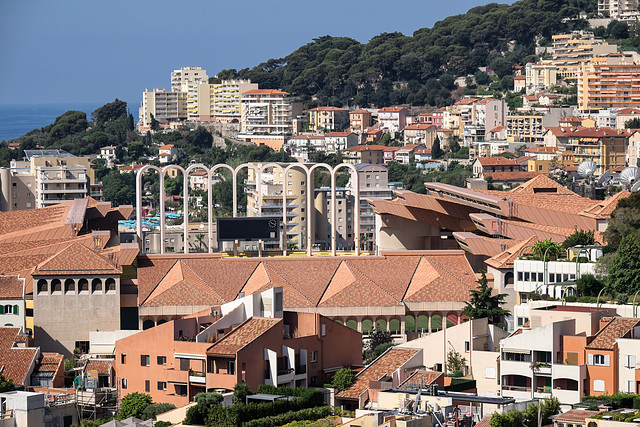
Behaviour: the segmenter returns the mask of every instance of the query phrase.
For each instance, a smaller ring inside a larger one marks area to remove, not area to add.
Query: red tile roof
[[[584,423],[586,419],[594,416],[599,414],[599,411],[593,411],[581,409],[572,409],[568,411],[557,415],[553,418],[554,422],[577,423]]]
[[[79,243],[74,243],[39,265],[34,269],[34,275],[100,274],[113,275],[119,275],[122,270],[112,262],[102,255],[95,251]]]
[[[405,127],[404,130],[426,130],[433,127],[435,130],[436,126],[435,125],[429,124],[413,124]]]
[[[513,172],[485,172],[483,175],[485,179],[492,177],[493,181],[497,181],[501,182],[506,181],[520,181],[524,182],[533,178],[541,174],[537,172],[519,171],[515,171]]]
[[[43,353],[39,364],[38,371],[41,372],[57,372],[60,368],[64,369],[63,364],[64,360],[64,356],[60,354],[54,353]]]
[[[376,145],[370,144],[372,145],[359,145],[345,149],[344,151],[356,152],[367,151],[384,151],[386,147],[381,145]]]
[[[213,345],[207,350],[207,354],[218,355],[234,355],[242,348],[275,326],[283,320],[281,319],[253,317],[244,322],[235,329],[230,332]]]
[[[380,109],[379,108],[379,112],[399,112],[403,110],[407,111],[406,110],[406,109],[402,107],[385,107]]]
[[[498,126],[490,130],[490,132],[498,132],[504,129],[506,127],[502,126]]]
[[[401,385],[411,384],[414,385],[427,385],[434,384],[443,383],[444,373],[425,369],[418,369],[412,373]]]
[[[253,89],[255,90],[250,90],[246,92],[243,92],[243,95],[249,94],[253,95],[254,94],[276,94],[289,95],[287,94],[289,93],[278,90],[272,89]]]
[[[365,110],[361,109],[357,109],[350,112],[352,114],[364,114],[368,113],[370,114],[372,112]]]
[[[325,135],[327,137],[346,137],[353,134],[352,132],[332,132]]]
[[[24,288],[25,284],[24,280],[20,280],[17,276],[6,276],[2,275],[0,278],[0,300],[17,299],[24,299]]]
[[[167,144],[158,148],[160,149],[158,150],[168,150],[174,147],[174,145],[172,144]]]
[[[588,349],[592,349],[613,350],[615,347],[615,341],[619,338],[623,337],[628,333],[636,326],[640,323],[640,319],[636,318],[628,318],[618,317],[613,319],[598,332],[590,344],[585,347]]]
[[[11,380],[17,385],[26,385],[25,381],[35,365],[35,360],[40,350],[33,348],[18,348],[14,347],[15,340],[20,331],[20,328],[2,327],[0,330],[0,368],[4,367],[2,373],[7,380]]]
[[[87,363],[84,368],[84,372],[85,374],[90,371],[95,370],[97,371],[99,375],[111,375],[114,368],[114,360],[104,359],[90,359]]]
[[[308,110],[311,111],[348,111],[347,109],[343,108],[334,107],[330,106],[320,106],[322,107],[318,107]]]
[[[416,349],[410,349],[390,348],[381,356],[356,375],[354,382],[350,388],[336,394],[336,397],[347,399],[358,399],[360,395],[368,389],[371,381],[378,381],[386,376],[390,376],[396,371],[401,368],[414,356],[420,351]]]
[[[482,166],[509,165],[518,166],[520,165],[513,159],[508,159],[501,156],[495,157],[478,157],[477,160]]]

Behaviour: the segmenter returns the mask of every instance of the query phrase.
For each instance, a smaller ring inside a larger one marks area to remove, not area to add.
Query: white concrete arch
[[[188,190],[188,179],[185,172],[185,169],[178,165],[172,165],[174,164],[165,166],[161,170],[162,172],[160,176],[160,225],[159,223],[160,231],[160,236],[161,242],[160,253],[165,254],[165,248],[164,244],[165,240],[165,198],[166,196],[164,184],[165,176],[168,171],[175,169],[181,171],[183,178],[183,197],[186,197]],[[183,205],[183,232],[185,240],[184,244],[188,252],[188,225],[184,219],[184,207]]]
[[[183,220],[184,230],[184,253],[187,254],[189,253],[188,237],[189,229],[188,225],[189,221],[189,211],[188,207],[189,197],[188,198],[189,185],[188,181],[190,172],[197,169],[203,170],[207,172],[207,181],[208,203],[208,218],[211,218],[211,189],[212,171],[206,166],[202,164],[192,164],[185,170],[184,183],[185,181],[184,192],[183,214],[184,218]],[[212,239],[212,231],[209,225],[208,236],[208,252],[211,253],[212,251],[211,243]]]
[[[332,241],[336,242],[336,236],[335,236],[337,227],[336,220],[336,205],[335,207],[336,190],[335,185],[337,172],[342,168],[348,168],[352,173],[352,177],[355,187],[353,215],[354,217],[354,228],[353,232],[356,256],[360,255],[360,191],[359,174],[357,169],[353,164],[343,163],[337,165],[332,172],[332,224],[333,222],[332,231]],[[333,255],[336,255],[334,245],[333,250]]]
[[[310,175],[309,168],[305,164],[301,163],[290,163],[284,170],[283,174],[286,176],[289,171],[293,169],[298,168],[303,170],[305,174],[307,182],[307,204],[305,207],[305,213],[306,233],[307,237],[306,240],[307,252],[309,256],[311,250],[310,237],[311,227],[309,226],[311,218],[313,211],[313,205],[308,205],[309,195],[309,187]],[[285,249],[284,247],[286,257],[286,236],[287,228],[286,230],[286,223],[284,227],[285,237]],[[286,204],[286,197],[285,195],[282,202]],[[300,243],[300,249],[302,249],[302,241],[298,243]],[[285,189],[283,185],[283,193]]]
[[[311,236],[312,222],[313,203],[314,190],[313,173],[316,168],[324,168],[331,174],[331,187],[335,188],[334,176],[332,173],[333,169],[331,166],[325,163],[318,163],[308,168],[307,177],[307,251],[307,255],[312,256],[312,238]],[[332,253],[335,253],[336,249],[335,232],[332,235]],[[335,209],[334,210],[335,196],[332,202],[332,215],[334,215]],[[332,223],[332,228],[336,227],[335,220]]]
[[[282,205],[283,215],[282,219],[284,236],[281,236],[282,242],[282,248],[284,256],[286,256],[287,248],[287,208],[286,210],[287,202],[287,192],[286,187],[287,185],[285,169],[281,165],[276,163],[270,162],[263,165],[259,167],[260,175],[268,168],[279,169],[282,174]],[[258,191],[258,204],[259,216],[262,216],[262,195],[261,191]],[[257,189],[259,186],[257,182]]]
[[[152,165],[146,165],[137,170],[136,181],[136,231],[138,238],[141,242],[143,241],[142,230],[142,178],[144,174],[147,170],[155,170],[163,182],[163,175],[161,170],[159,167]]]
[[[253,169],[256,176],[256,184],[257,188],[261,180],[261,170],[255,165],[248,163],[244,163],[237,166],[234,170],[234,186],[233,190],[234,198],[234,209],[233,216],[237,218],[237,173],[241,171],[242,169],[247,168],[247,171],[249,168]],[[259,200],[261,199],[259,195]]]

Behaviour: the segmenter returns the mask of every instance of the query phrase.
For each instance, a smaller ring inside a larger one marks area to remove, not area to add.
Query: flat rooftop
[[[589,313],[605,311],[610,310],[606,308],[583,306],[560,306],[552,305],[554,306],[540,307],[533,309],[536,310],[552,311],[565,312],[584,312]]]

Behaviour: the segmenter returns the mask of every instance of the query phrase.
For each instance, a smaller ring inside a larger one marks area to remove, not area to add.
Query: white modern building
[[[208,83],[208,78],[206,70],[199,66],[187,66],[178,70],[174,70],[171,74],[171,88],[172,92],[183,92],[187,94],[187,115],[189,120],[199,120],[198,105],[198,88],[201,83]]]

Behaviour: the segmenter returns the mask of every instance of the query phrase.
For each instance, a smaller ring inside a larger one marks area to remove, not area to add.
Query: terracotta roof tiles
[[[24,288],[25,282],[21,280],[16,276],[0,276],[0,300],[16,299],[20,299],[24,298]]]
[[[85,375],[89,371],[96,370],[99,375],[110,375],[114,368],[114,361],[106,359],[90,359],[85,366],[84,369]]]
[[[79,243],[74,243],[36,267],[34,271],[34,275],[82,274],[97,274],[120,275],[121,269],[105,257],[97,252]]]
[[[637,325],[640,324],[640,319],[636,318],[629,318],[618,317],[614,318],[598,332],[592,341],[584,348],[590,349],[614,350],[616,340],[623,337]]]
[[[4,367],[2,373],[7,380],[11,380],[17,385],[25,385],[25,380],[30,371],[31,367],[35,365],[35,360],[40,350],[33,348],[18,348],[14,347],[15,340],[20,331],[19,328],[4,327],[0,329],[0,367]]]
[[[420,351],[416,349],[412,349],[390,348],[390,349],[360,372],[355,378],[354,382],[350,388],[338,393],[335,397],[350,399],[358,399],[360,395],[368,389],[371,381],[378,381],[383,377],[392,375],[395,371],[399,369]]]
[[[279,323],[283,319],[266,318],[252,317],[244,322],[235,329],[230,332],[213,345],[207,350],[207,354],[234,355],[242,348]]]
[[[584,423],[586,419],[594,416],[599,414],[599,411],[594,411],[579,409],[572,409],[568,411],[557,415],[553,418],[554,422],[577,423]]]

